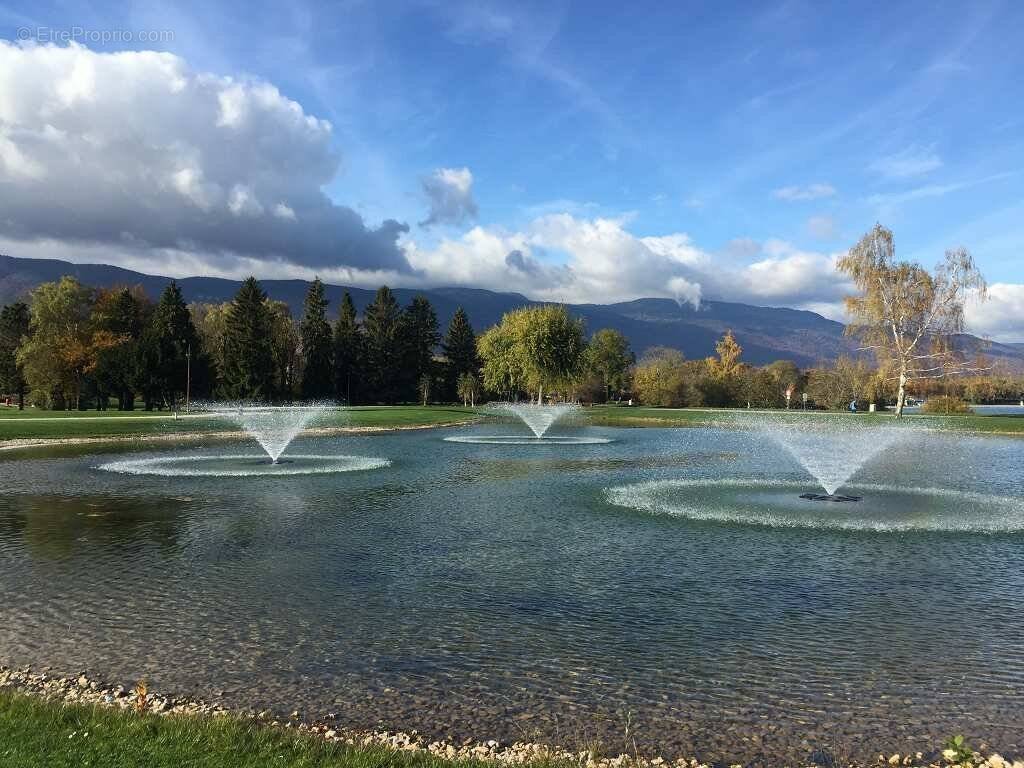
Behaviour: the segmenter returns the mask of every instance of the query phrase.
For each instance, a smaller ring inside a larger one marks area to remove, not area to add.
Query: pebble
[[[612,757],[597,758],[592,752],[573,752],[557,746],[528,742],[517,742],[505,747],[493,739],[482,742],[464,741],[457,744],[440,740],[426,742],[418,732],[393,732],[383,729],[369,731],[349,730],[325,722],[337,718],[333,712],[318,722],[295,722],[300,715],[296,709],[283,723],[266,710],[253,714],[232,713],[221,705],[212,705],[203,701],[167,697],[151,692],[149,710],[158,715],[181,714],[247,717],[265,722],[271,727],[294,729],[317,735],[326,740],[343,742],[350,745],[378,745],[401,751],[422,752],[453,760],[473,759],[515,765],[539,761],[571,763],[582,768],[666,768],[670,765],[680,768],[710,768],[698,759],[679,757],[671,764],[664,757],[622,754]],[[47,698],[77,703],[94,704],[123,709],[134,709],[135,701],[122,686],[106,686],[82,674],[75,678],[50,677],[44,673],[34,673],[27,667],[17,670],[0,665],[0,687]],[[977,754],[965,763],[950,765],[949,754],[945,763],[925,761],[923,753],[918,752],[913,755],[878,755],[878,763],[915,768],[995,768],[1024,768],[1024,759],[1011,761],[994,752],[987,756]],[[852,762],[848,768],[869,768],[869,764],[861,765]],[[86,738],[88,733],[84,732],[78,738]],[[730,768],[741,768],[738,763]]]

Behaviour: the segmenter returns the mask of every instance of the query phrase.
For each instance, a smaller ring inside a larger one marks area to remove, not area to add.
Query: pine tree
[[[378,289],[374,300],[366,309],[364,315],[366,384],[368,399],[388,403],[396,402],[403,379],[401,375],[402,358],[400,340],[402,313],[390,288],[383,286]]]
[[[450,322],[442,346],[446,360],[445,373],[446,397],[453,399],[461,395],[457,392],[459,379],[466,373],[476,377],[480,366],[477,350],[477,338],[464,308],[458,307]]]
[[[326,309],[328,302],[325,296],[323,284],[317,277],[310,286],[306,297],[300,331],[304,365],[301,390],[303,398],[315,400],[330,397],[334,389],[333,352],[332,330],[326,319]]]
[[[418,295],[402,313],[400,339],[402,363],[401,368],[402,399],[422,399],[422,381],[426,378],[432,381],[435,375],[434,352],[440,340],[436,313],[426,296]]]
[[[30,318],[29,307],[24,303],[18,302],[3,307],[0,313],[0,392],[17,396],[19,410],[24,410],[24,398],[27,387],[22,366],[18,362],[16,353],[24,338],[29,334]]]
[[[357,322],[357,313],[350,294],[345,292],[339,310],[339,315],[334,332],[334,380],[336,397],[350,405],[359,400],[363,373],[362,367],[364,344],[363,333]]]
[[[230,399],[272,401],[277,395],[275,385],[276,375],[272,337],[272,319],[268,308],[266,295],[254,277],[249,277],[243,283],[232,303],[226,323],[224,373],[221,385],[223,395]]]
[[[112,394],[118,399],[118,410],[130,410],[134,409],[135,385],[139,378],[140,344],[152,306],[141,289],[120,288],[109,291],[100,291],[93,313],[93,325],[96,332],[109,334],[118,341],[100,353],[93,373],[97,387],[97,409],[105,409],[107,397]]]
[[[154,404],[165,403],[172,408],[185,395],[192,361],[188,358],[196,359],[200,352],[199,338],[179,287],[172,281],[163,292],[142,335],[140,355],[143,393],[148,410]]]

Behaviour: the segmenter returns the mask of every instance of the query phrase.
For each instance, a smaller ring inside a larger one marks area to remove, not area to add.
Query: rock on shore
[[[445,741],[426,741],[417,732],[351,730],[335,723],[333,715],[307,722],[300,720],[297,710],[285,718],[264,710],[256,714],[233,712],[221,706],[199,700],[169,696],[142,689],[127,689],[122,685],[110,686],[91,679],[84,673],[76,677],[56,677],[27,668],[14,669],[0,665],[0,689],[8,689],[58,702],[106,706],[128,710],[144,708],[147,712],[158,715],[234,716],[254,719],[269,726],[307,732],[329,741],[356,746],[378,746],[401,751],[424,751],[440,757],[452,759],[471,759],[519,765],[543,759],[568,763],[591,768],[711,768],[697,759],[651,757],[624,754],[613,757],[602,756],[589,751],[574,751],[551,745],[523,742],[502,745],[493,740],[474,743],[455,744]],[[963,759],[951,750],[945,750],[938,761],[926,761],[922,755],[879,754],[876,764],[850,764],[845,768],[884,768],[900,766],[912,768],[1024,768],[1024,760],[1010,761],[995,753],[985,756],[975,753],[971,758]]]

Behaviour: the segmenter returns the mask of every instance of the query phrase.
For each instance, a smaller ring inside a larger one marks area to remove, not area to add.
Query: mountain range
[[[810,311],[706,300],[698,308],[669,299],[649,298],[611,304],[566,305],[570,312],[585,319],[588,332],[607,327],[622,331],[638,355],[653,345],[676,348],[691,359],[713,355],[715,343],[727,330],[732,330],[743,349],[743,360],[760,365],[786,358],[803,367],[832,361],[842,354],[856,354],[856,343],[844,334],[844,325]],[[155,299],[172,278],[149,275],[114,266],[98,264],[76,264],[59,260],[27,259],[0,255],[0,305],[25,297],[37,285],[69,274],[90,287],[140,286]],[[536,303],[520,294],[459,287],[393,290],[398,300],[404,306],[417,294],[424,294],[435,308],[443,331],[458,306],[464,308],[478,332],[496,323],[507,310]],[[239,280],[196,276],[176,280],[188,302],[223,302],[231,299],[238,290]],[[964,334],[958,341],[968,351],[982,350],[992,360],[1024,371],[1024,344],[1001,344]],[[260,280],[269,297],[286,302],[296,317],[300,316],[308,282],[300,280]],[[326,284],[326,294],[332,309],[337,307],[344,292],[348,291],[360,313],[372,300],[375,290]]]

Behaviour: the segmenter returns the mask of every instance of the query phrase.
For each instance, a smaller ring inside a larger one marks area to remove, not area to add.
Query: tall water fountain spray
[[[524,423],[533,435],[516,434],[512,435],[473,434],[450,435],[443,439],[448,442],[497,445],[532,445],[537,446],[556,445],[592,445],[610,443],[611,438],[589,435],[547,435],[548,430],[557,423],[570,416],[583,413],[581,406],[576,403],[541,404],[530,402],[502,402],[488,404],[488,410],[499,415],[511,414]]]
[[[196,404],[196,409],[235,423],[260,445],[269,461],[260,455],[226,453],[200,454],[190,453],[136,457],[100,464],[99,469],[126,474],[171,477],[276,477],[326,474],[377,469],[389,466],[389,459],[336,453],[289,454],[287,461],[281,458],[293,440],[327,411],[339,412],[331,403],[321,402],[278,406],[244,403],[213,402]]]
[[[510,413],[518,418],[527,425],[537,439],[542,439],[547,431],[555,424],[568,416],[578,414],[581,410],[580,404],[574,403],[540,404],[533,403],[507,402],[492,405],[493,410]]]
[[[856,500],[857,497],[836,496],[837,492],[870,460],[918,430],[907,425],[887,424],[861,421],[862,417],[852,416],[801,414],[762,414],[737,416],[737,424],[771,439],[792,455],[826,492],[827,496],[805,494],[806,498],[834,500]]]
[[[282,454],[299,433],[332,407],[330,403],[317,403],[281,406],[218,403],[204,404],[202,408],[236,424],[257,441],[274,464],[278,463]]]

